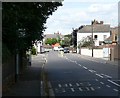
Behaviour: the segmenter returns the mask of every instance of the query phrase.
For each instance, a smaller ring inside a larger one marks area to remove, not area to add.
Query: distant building
[[[34,46],[36,50],[37,54],[40,53],[44,52],[43,45],[43,41],[42,40],[40,41],[36,41],[36,43],[34,43]]]
[[[59,33],[49,34],[45,34],[44,37],[43,41],[43,45],[45,45],[45,40],[49,38],[52,38],[50,39],[54,38],[62,40],[64,38],[64,34],[63,36],[62,34],[58,32]]]

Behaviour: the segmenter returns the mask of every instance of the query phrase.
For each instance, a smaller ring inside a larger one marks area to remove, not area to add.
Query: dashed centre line
[[[95,74],[98,76],[102,78],[104,77],[99,74]]]
[[[120,85],[108,79],[108,81],[115,85],[120,87]]]

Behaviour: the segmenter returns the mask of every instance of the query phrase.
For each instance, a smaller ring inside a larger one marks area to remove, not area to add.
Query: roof
[[[98,24],[94,25],[87,25],[85,26],[79,30],[78,29],[78,33],[92,33],[92,31],[93,29],[93,32],[97,32],[95,33],[100,32],[110,32],[110,25],[103,25]],[[94,28],[92,28],[92,27],[93,27]]]
[[[57,38],[57,35],[55,34],[47,34],[46,33],[45,38]]]
[[[59,47],[60,45],[61,44],[57,43],[53,46],[55,47]]]
[[[58,36],[63,37],[63,35],[55,33],[56,34],[45,34],[44,38],[46,39],[49,38],[57,38]]]

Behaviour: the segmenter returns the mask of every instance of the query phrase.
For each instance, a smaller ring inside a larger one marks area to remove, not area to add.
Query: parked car
[[[65,49],[61,47],[58,47],[58,48],[59,51],[63,51]]]
[[[69,48],[64,48],[63,52],[64,50],[64,53],[69,53],[69,51],[70,53]]]

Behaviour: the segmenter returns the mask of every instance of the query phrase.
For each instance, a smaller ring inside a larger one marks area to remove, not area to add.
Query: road
[[[120,86],[118,78],[118,69],[116,66],[108,64],[102,63],[96,61],[92,61],[85,58],[84,58],[78,54],[68,53],[69,54],[64,54],[64,56],[60,55],[58,52],[50,51],[50,52],[46,54],[47,63],[46,64],[44,67],[45,67],[45,71],[47,71],[49,79],[50,84],[51,84],[54,96],[118,96],[118,89]]]

